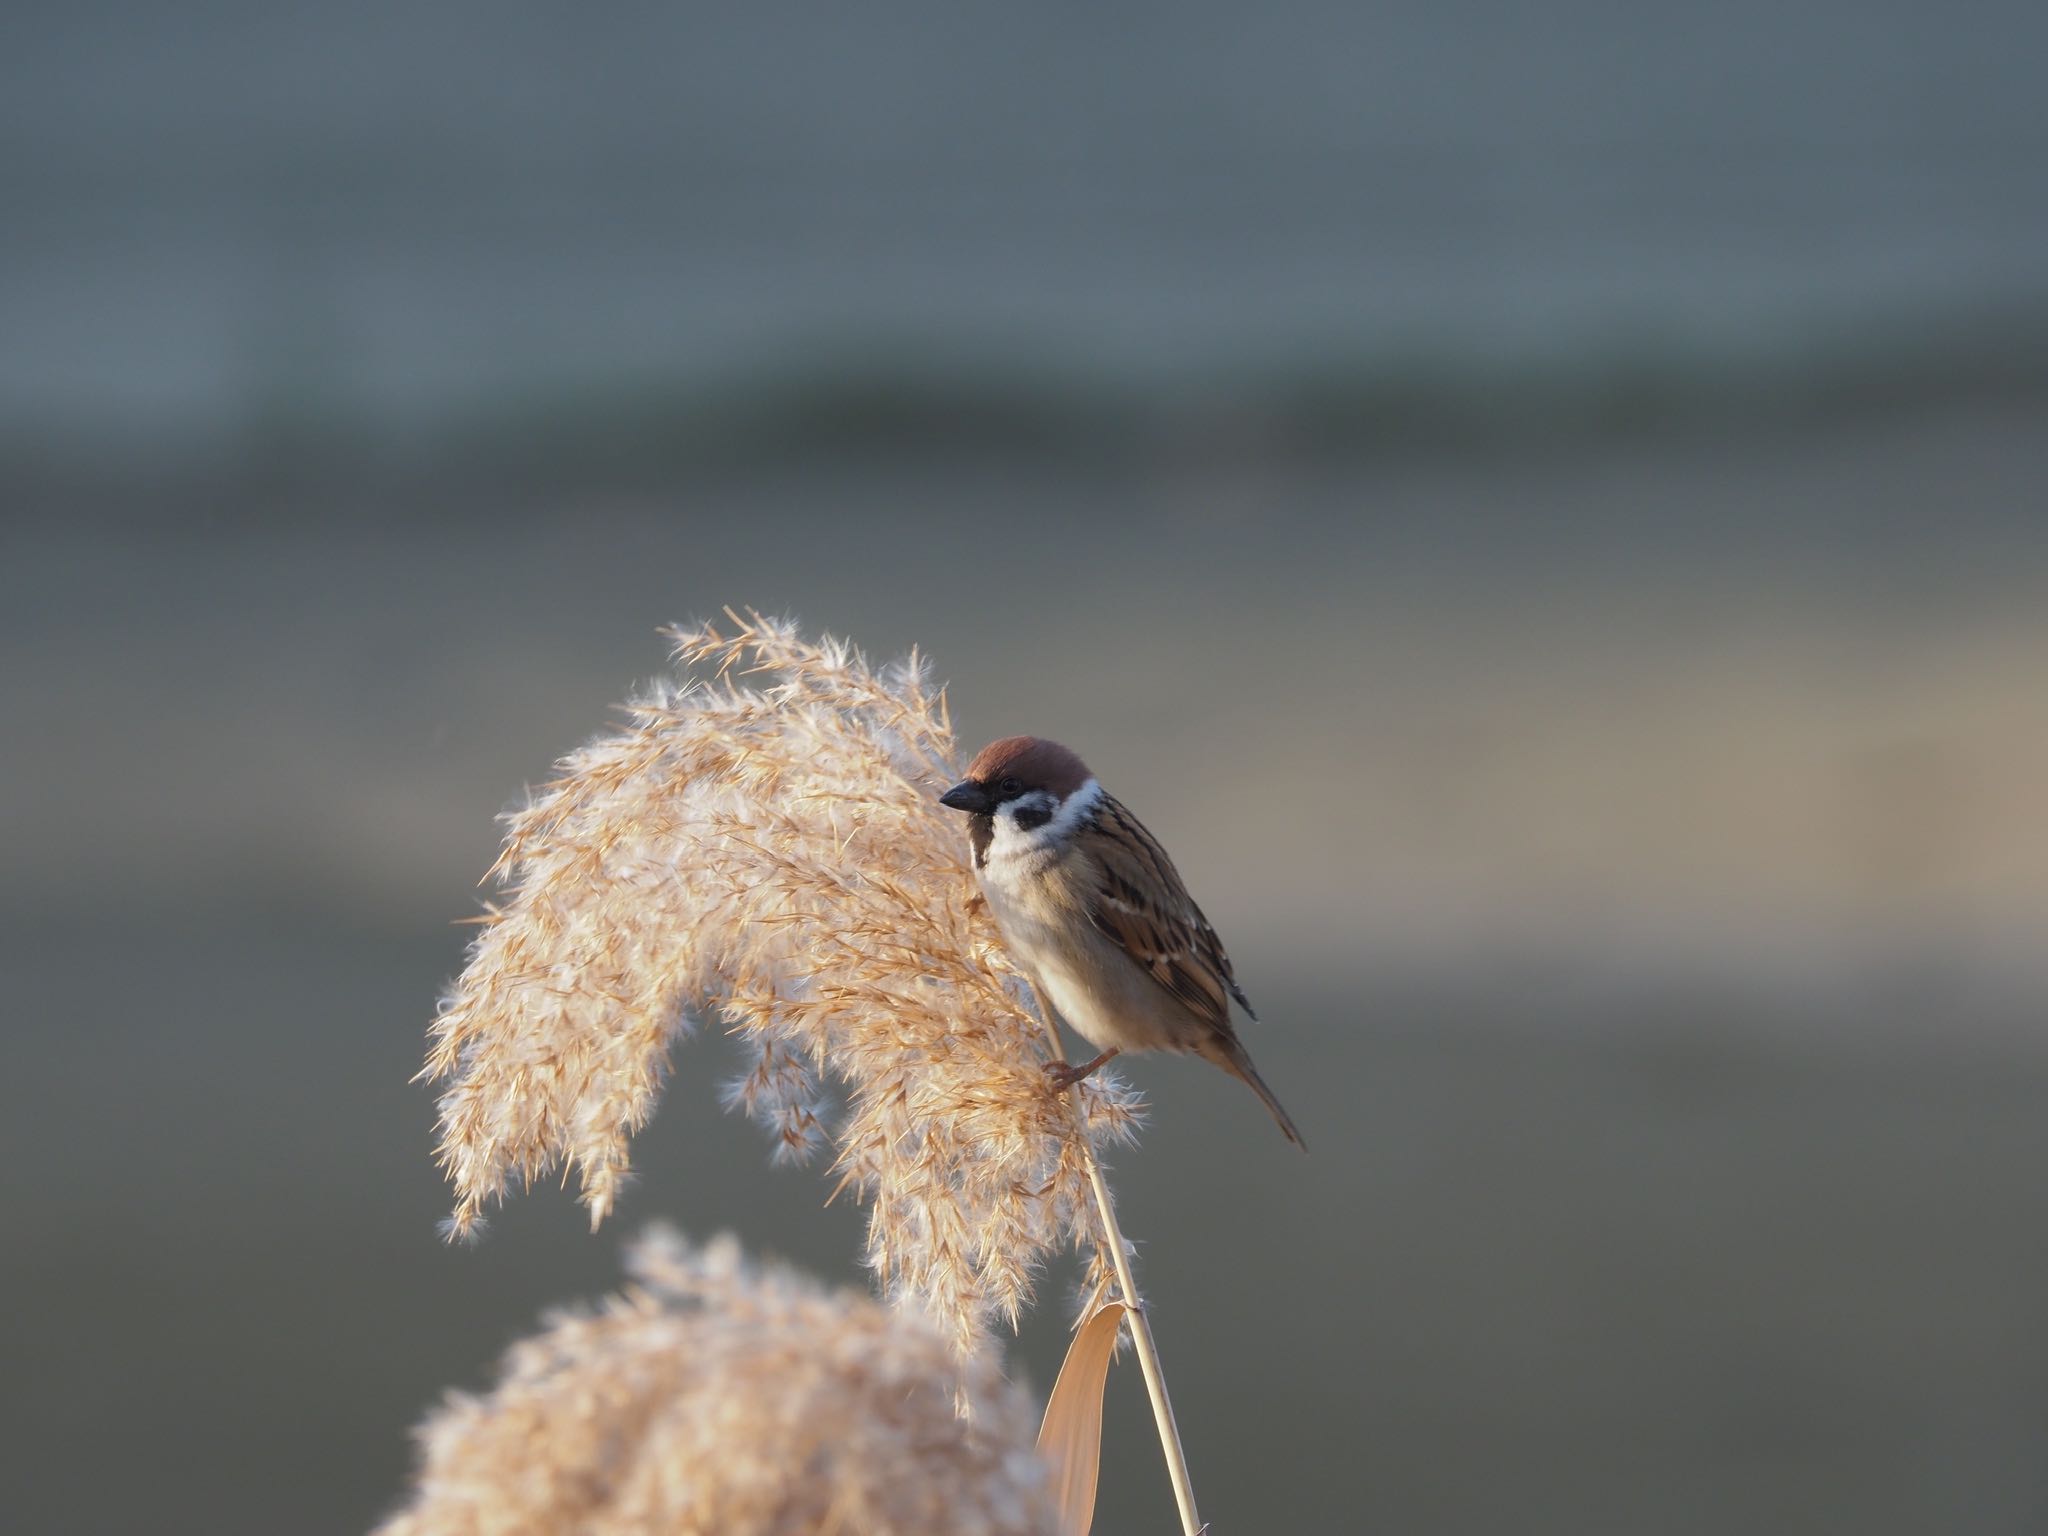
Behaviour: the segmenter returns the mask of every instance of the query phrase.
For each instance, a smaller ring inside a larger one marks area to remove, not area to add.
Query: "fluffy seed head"
[[[715,1020],[747,1045],[753,1060],[726,1095],[768,1129],[778,1160],[830,1145],[841,1184],[869,1206],[866,1258],[886,1291],[930,1310],[966,1355],[993,1317],[1016,1321],[1044,1259],[1070,1243],[1090,1250],[1090,1284],[1099,1288],[1108,1262],[1089,1194],[1085,1147],[1131,1136],[1140,1106],[1120,1079],[1103,1072],[1062,1098],[1044,1089],[1042,1032],[971,882],[961,821],[935,798],[955,779],[951,728],[916,659],[878,673],[850,648],[753,615],[728,636],[708,625],[671,632],[686,676],[628,704],[625,724],[562,760],[558,777],[513,815],[496,872],[508,894],[489,911],[435,1022],[424,1076],[448,1083],[439,1101],[439,1158],[457,1194],[451,1231],[471,1233],[489,1203],[566,1163],[577,1172],[594,1224],[613,1208],[628,1172],[627,1138],[653,1114],[674,1045],[692,1018]]]
[[[413,1498],[376,1536],[648,1536],[676,1532],[719,1532],[723,1536],[807,1536],[824,1531],[899,1536],[945,1531],[981,1536],[1051,1536],[1056,1529],[1029,1403],[984,1354],[961,1364],[929,1322],[850,1293],[831,1294],[788,1272],[749,1269],[730,1238],[693,1252],[672,1234],[653,1232],[628,1255],[634,1285],[598,1310],[562,1314],[506,1354],[496,1389],[484,1397],[453,1395],[419,1430],[422,1462]],[[972,1407],[966,1417],[955,1414],[956,1390]]]

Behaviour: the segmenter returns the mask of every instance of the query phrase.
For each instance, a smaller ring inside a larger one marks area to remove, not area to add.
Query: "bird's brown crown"
[[[1064,799],[1092,776],[1079,756],[1059,743],[1037,737],[1018,735],[999,739],[982,748],[968,768],[968,778],[984,785],[994,784],[1005,778],[1014,778],[1028,788],[1042,788]]]

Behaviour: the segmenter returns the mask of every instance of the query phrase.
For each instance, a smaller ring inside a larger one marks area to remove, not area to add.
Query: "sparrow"
[[[1079,1068],[1055,1062],[1046,1070],[1058,1089],[1080,1081],[1124,1051],[1169,1050],[1200,1055],[1241,1080],[1258,1095],[1291,1142],[1306,1149],[1301,1134],[1255,1068],[1231,1023],[1230,999],[1256,1018],[1218,936],[1190,896],[1167,853],[1133,813],[1104,790],[1077,754],[1055,742],[1026,735],[994,740],[974,758],[964,779],[940,796],[940,804],[966,813],[977,882],[1010,954],[1068,1023],[1102,1053]]]

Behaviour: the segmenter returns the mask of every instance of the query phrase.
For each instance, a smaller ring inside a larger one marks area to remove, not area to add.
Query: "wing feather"
[[[1189,894],[1168,854],[1137,818],[1110,795],[1103,795],[1086,842],[1096,867],[1097,879],[1089,914],[1094,925],[1203,1021],[1228,1033],[1229,999],[1234,996],[1249,1015],[1251,1011],[1219,938]]]

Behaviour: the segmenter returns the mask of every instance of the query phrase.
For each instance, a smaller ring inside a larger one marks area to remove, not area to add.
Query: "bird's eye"
[[[1013,796],[1021,793],[1023,787],[1020,781],[1013,777],[1005,777],[1000,781],[999,789],[1006,796]]]

